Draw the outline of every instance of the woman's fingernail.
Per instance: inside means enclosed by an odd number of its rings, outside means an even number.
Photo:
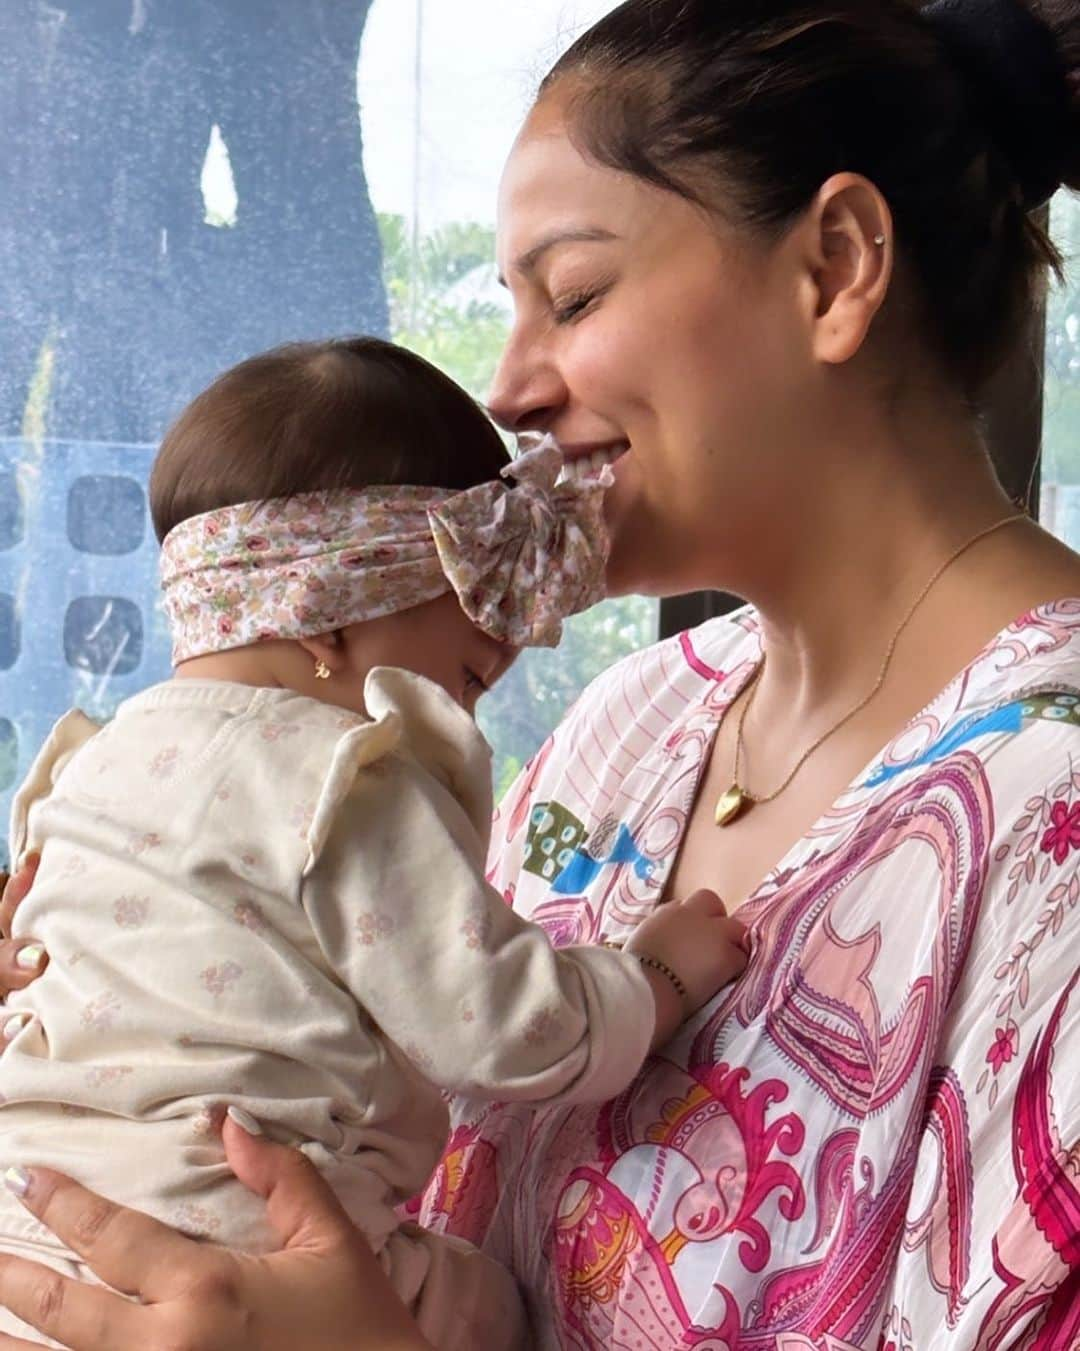
[[[37,971],[41,966],[45,956],[45,948],[40,944],[35,943],[22,947],[18,952],[15,960],[18,967],[27,971]]]
[[[227,1116],[248,1134],[254,1137],[261,1137],[265,1134],[258,1121],[249,1113],[243,1109],[230,1105],[227,1110]]]
[[[9,1042],[13,1040],[18,1034],[31,1020],[33,1015],[28,1012],[20,1012],[4,1022],[2,1032],[4,1040]]]
[[[32,1183],[32,1174],[27,1170],[19,1166],[10,1166],[4,1172],[3,1177],[4,1185],[8,1191],[21,1198],[26,1196]]]

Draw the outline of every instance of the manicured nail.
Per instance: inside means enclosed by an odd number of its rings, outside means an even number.
[[[249,1135],[255,1137],[261,1137],[265,1134],[258,1121],[249,1113],[243,1109],[230,1105],[227,1110],[227,1116]]]
[[[35,971],[40,968],[45,957],[45,948],[40,944],[35,943],[22,947],[16,955],[16,965],[21,969],[28,971]]]
[[[27,1170],[19,1166],[10,1166],[4,1172],[3,1177],[4,1185],[8,1191],[21,1198],[26,1196],[32,1183],[32,1174]]]
[[[3,1026],[2,1033],[5,1041],[11,1042],[18,1034],[31,1020],[33,1015],[28,1012],[21,1012],[6,1020]]]

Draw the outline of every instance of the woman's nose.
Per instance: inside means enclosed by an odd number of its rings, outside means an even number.
[[[536,347],[525,338],[512,335],[499,362],[488,397],[488,408],[493,418],[507,430],[516,433],[532,430],[547,430],[566,399],[565,386],[557,371]]]

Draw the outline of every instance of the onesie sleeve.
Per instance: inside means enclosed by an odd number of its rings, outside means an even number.
[[[101,726],[78,710],[71,710],[56,723],[35,759],[25,780],[15,794],[12,804],[9,837],[10,860],[13,868],[17,865],[20,856],[30,848],[39,847],[43,842],[33,838],[30,816],[33,806],[48,797],[64,768],[76,752],[101,730]]]
[[[376,759],[342,745],[316,811],[312,853],[302,884],[302,904],[329,963],[377,1025],[438,1086],[474,1097],[537,1102],[604,1101],[628,1086],[646,1056],[654,1029],[654,1000],[639,964],[629,956],[600,947],[553,948],[543,930],[517,916],[484,879],[484,843],[470,817],[444,783],[407,755],[395,752]]]

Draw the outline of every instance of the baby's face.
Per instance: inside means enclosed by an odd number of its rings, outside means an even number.
[[[411,609],[345,628],[344,639],[349,667],[358,674],[357,695],[362,695],[363,678],[374,666],[395,666],[415,672],[439,684],[466,710],[473,714],[478,700],[510,667],[519,654],[518,650],[488,637],[467,618],[456,596],[451,593]]]

